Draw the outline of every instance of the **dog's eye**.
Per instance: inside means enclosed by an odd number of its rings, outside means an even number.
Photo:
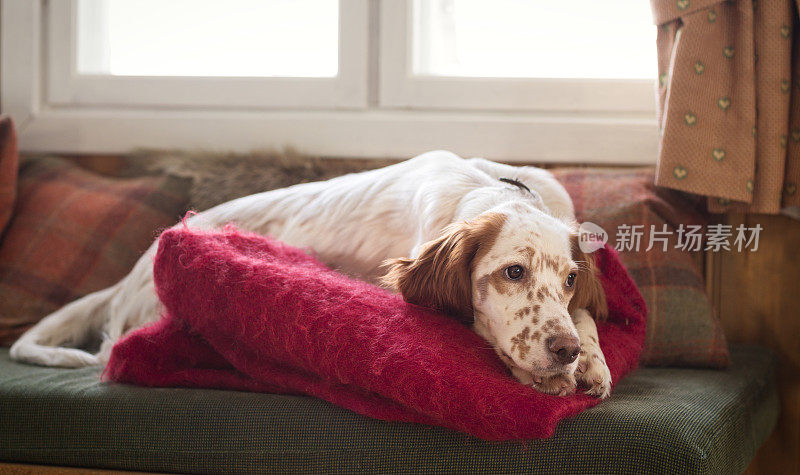
[[[518,265],[514,265],[506,268],[505,273],[508,278],[512,280],[517,280],[521,278],[524,274],[524,270],[522,266]]]
[[[576,277],[576,273],[570,273],[567,278],[565,282],[565,287],[569,288],[573,287]]]

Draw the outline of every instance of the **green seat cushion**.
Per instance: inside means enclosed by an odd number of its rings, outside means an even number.
[[[442,428],[372,420],[315,398],[214,390],[152,389],[99,382],[97,368],[72,370],[25,366],[10,361],[7,350],[0,351],[0,460],[31,463],[155,471],[224,473],[299,470],[391,471],[402,470],[581,472],[696,472],[731,473],[743,471],[776,422],[778,411],[772,354],[757,347],[732,347],[732,367],[725,371],[693,369],[641,368],[619,383],[610,399],[561,424],[554,438],[518,443],[490,443]]]

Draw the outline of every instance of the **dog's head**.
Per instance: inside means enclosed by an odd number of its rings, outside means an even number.
[[[530,206],[516,206],[512,209],[499,209],[484,213],[471,221],[455,224],[445,229],[440,237],[424,245],[415,259],[405,258],[391,260],[384,282],[398,290],[408,302],[435,308],[474,323],[474,330],[491,343],[506,364],[527,371],[537,378],[574,372],[580,347],[577,331],[570,316],[571,310],[586,307],[594,317],[604,317],[606,312],[605,296],[597,275],[593,257],[581,252],[577,244],[575,223],[566,223]]]

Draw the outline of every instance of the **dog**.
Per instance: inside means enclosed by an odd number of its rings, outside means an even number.
[[[387,167],[260,193],[229,201],[186,219],[188,226],[211,230],[233,222],[240,229],[271,236],[292,245],[312,249],[324,263],[347,274],[399,291],[407,302],[435,308],[468,322],[494,349],[516,379],[547,394],[566,395],[575,392],[579,381],[588,394],[602,398],[610,395],[611,376],[599,345],[595,318],[603,319],[608,309],[592,256],[582,252],[577,245],[577,224],[569,195],[550,173],[540,168],[504,165],[479,158],[464,159],[445,151],[433,151]],[[117,284],[74,301],[40,321],[11,346],[10,354],[15,360],[47,366],[74,367],[106,364],[114,343],[127,332],[159,319],[160,310],[153,283],[153,258],[157,249],[156,241],[138,261],[130,273]],[[95,355],[79,348],[99,338],[101,343]]]

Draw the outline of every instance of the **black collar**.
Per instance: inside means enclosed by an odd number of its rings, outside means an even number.
[[[519,181],[515,179],[506,178],[500,177],[499,180],[506,183],[516,186],[529,192],[529,193],[533,193],[531,191],[526,185]]]

